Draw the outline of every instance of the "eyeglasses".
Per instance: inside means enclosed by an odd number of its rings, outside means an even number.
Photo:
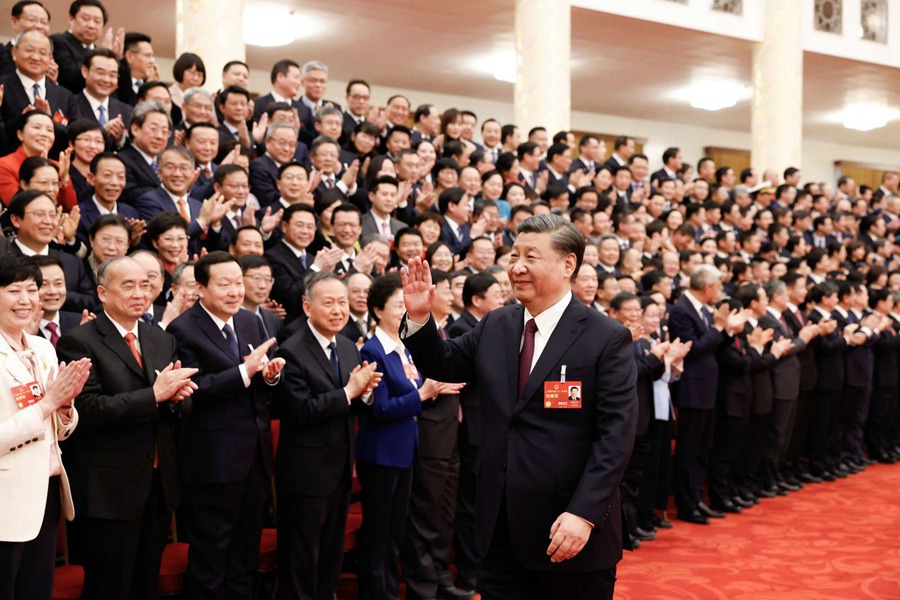
[[[274,283],[274,279],[272,277],[268,277],[259,275],[245,275],[244,277],[255,284],[259,285],[262,284],[266,285],[270,285]]]

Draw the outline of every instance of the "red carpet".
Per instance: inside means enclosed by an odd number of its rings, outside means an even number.
[[[811,485],[789,495],[766,500],[741,514],[700,526],[674,520],[674,529],[658,531],[656,541],[644,543],[639,550],[625,555],[618,572],[616,600],[767,600],[900,599],[900,464],[872,466],[862,473],[834,482]],[[355,576],[345,575],[337,598],[351,600],[357,598]]]
[[[805,487],[787,496],[764,500],[753,508],[702,527],[675,520],[673,529],[657,532],[657,539],[626,555],[619,567],[616,599],[626,600],[751,599],[755,600],[896,599],[900,598],[900,465],[878,465],[849,478]]]

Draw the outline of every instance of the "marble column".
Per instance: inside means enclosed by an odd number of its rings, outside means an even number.
[[[517,80],[515,85],[514,104],[515,123],[519,126],[523,142],[529,129],[538,125],[546,127],[551,136],[557,131],[569,129],[571,104],[570,80],[571,32],[571,8],[569,0],[516,0],[515,37],[517,61]]]
[[[798,1],[764,0],[763,40],[754,45],[752,59],[753,94],[752,105],[752,164],[761,173],[766,169],[775,169],[780,175],[788,166],[801,167],[803,107],[803,62],[802,33],[803,3]]]
[[[243,0],[176,0],[176,58],[185,52],[195,53],[203,59],[207,74],[205,88],[212,92],[220,89],[222,69],[227,62],[233,60],[246,61],[246,49],[243,40]]]

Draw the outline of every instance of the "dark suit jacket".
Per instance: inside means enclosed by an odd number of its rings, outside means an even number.
[[[342,481],[344,474],[352,468],[354,437],[353,409],[343,389],[352,370],[361,363],[356,345],[339,335],[335,339],[341,374],[340,382],[335,379],[329,360],[309,327],[305,326],[280,346],[277,354],[286,360],[275,403],[275,411],[281,422],[276,479],[279,487],[292,494],[317,497],[329,496]]]
[[[634,348],[635,360],[637,368],[637,394],[639,410],[638,412],[637,435],[644,435],[648,432],[650,423],[654,418],[655,411],[653,385],[654,381],[662,377],[665,371],[665,363],[650,352],[651,348],[650,341],[642,338],[633,342]]]
[[[297,102],[304,110],[298,111],[301,119],[300,141],[310,146],[315,138],[319,135],[315,129],[315,114],[302,100]],[[330,100],[323,99],[322,106],[330,104],[341,111],[341,104]]]
[[[155,189],[146,191],[133,202],[134,206],[141,218],[149,222],[156,215],[161,212],[179,212],[176,204],[166,190],[161,187],[156,187]],[[197,221],[203,202],[192,197],[188,196],[187,202],[191,217],[189,225],[189,233],[192,238],[199,237],[203,232],[201,227]]]
[[[787,330],[779,319],[768,312],[759,319],[759,325],[765,329],[770,329],[774,330],[773,342],[785,337],[791,338],[794,343],[794,347],[783,355],[774,365],[772,369],[773,391],[775,400],[794,400],[799,396],[801,375],[802,371],[799,356],[806,348],[805,342],[794,334],[789,324]]]
[[[797,355],[800,366],[800,391],[810,391],[814,389],[816,385],[818,377],[815,354],[811,345],[806,345]],[[782,314],[790,329],[793,336],[797,337],[805,322],[801,322],[790,310],[785,310]]]
[[[302,314],[302,296],[305,289],[304,278],[313,262],[315,256],[307,252],[306,257],[307,261],[306,268],[289,247],[284,244],[280,243],[267,250],[266,257],[269,261],[272,268],[274,282],[271,297],[281,304],[285,309],[287,313],[285,320],[288,324]]]
[[[865,343],[859,346],[848,347],[845,357],[845,385],[860,388],[872,387],[872,381],[874,360],[873,347],[875,339],[870,337]],[[850,311],[847,318],[849,323],[859,323],[859,319]],[[837,319],[840,318],[836,310],[833,316]],[[839,322],[839,328],[845,325]]]
[[[212,173],[208,178],[202,170],[201,170],[197,181],[190,190],[189,194],[191,197],[202,201],[212,196],[214,189],[214,174],[219,165],[213,161],[210,166]]]
[[[78,94],[84,89],[85,83],[81,70],[84,58],[88,51],[75,37],[71,32],[66,32],[50,35],[53,43],[53,57],[59,68],[58,83],[74,94]]]
[[[57,351],[61,360],[72,361],[87,357],[93,362],[89,378],[75,402],[80,417],[79,428],[66,444],[68,469],[74,501],[78,503],[79,515],[114,520],[132,520],[143,514],[154,477],[154,453],[158,450],[158,468],[166,509],[172,511],[180,500],[173,436],[173,429],[182,416],[190,413],[190,397],[182,402],[156,402],[152,387],[158,372],[177,359],[175,338],[158,328],[138,322],[138,334],[143,364],[141,368],[112,322],[103,311],[97,318],[63,336],[58,342]]]
[[[650,180],[653,185],[658,185],[658,181],[663,181],[671,179],[668,173],[663,169],[659,169],[651,174]]]
[[[752,363],[750,371],[751,375],[753,394],[752,415],[765,415],[771,412],[774,399],[774,387],[772,377],[772,369],[777,359],[769,351],[771,343],[766,346],[764,353],[758,359]],[[748,322],[745,327],[745,334],[749,335],[753,328]]]
[[[671,309],[668,322],[670,339],[680,338],[682,342],[693,342],[692,348],[685,358],[684,371],[674,389],[679,407],[698,409],[713,409],[716,403],[718,372],[716,360],[716,348],[723,340],[723,334],[711,326],[707,326],[684,294]]]
[[[812,340],[810,345],[814,350],[817,367],[818,380],[816,386],[818,390],[831,392],[840,391],[844,384],[844,354],[848,346],[843,338],[842,327],[839,321],[838,325],[832,333],[825,336],[818,336]],[[818,310],[812,310],[808,318],[809,322],[818,323],[824,318]]]
[[[119,201],[126,204],[134,205],[139,196],[160,186],[160,181],[158,176],[140,153],[133,146],[129,145],[117,153],[124,163],[126,168],[126,181],[125,188]]]
[[[900,372],[898,360],[900,356],[900,334],[892,333],[890,329],[886,329],[878,336],[873,347],[874,355],[874,378],[873,383],[876,388],[895,388],[900,380]]]
[[[449,245],[453,254],[462,256],[465,250],[471,242],[470,231],[470,224],[463,224],[459,229],[461,238],[458,238],[448,223],[444,223],[439,239]]]
[[[78,239],[89,246],[89,231],[92,224],[99,218],[100,214],[98,209],[92,198],[88,198],[87,200],[79,203],[80,215],[79,223],[76,234]],[[116,210],[118,214],[126,219],[140,219],[141,217],[137,209],[127,204],[117,202]]]
[[[261,308],[260,307],[258,315],[254,315],[258,319],[262,319],[266,339],[274,337],[277,339],[280,335],[284,327],[284,320],[271,312]]]
[[[12,127],[17,118],[30,103],[28,96],[14,68],[12,72],[0,78],[0,84],[4,89],[2,108],[2,120]],[[66,89],[45,79],[46,91],[45,99],[50,103],[51,115],[56,115],[58,111],[71,122],[77,118],[77,110],[74,96]],[[68,147],[68,143],[65,125],[54,122],[55,141],[50,153],[51,157],[56,158],[60,152]],[[19,144],[12,130],[9,140],[7,151],[14,151]]]
[[[66,280],[67,298],[63,306],[63,310],[80,313],[85,309],[93,311],[98,303],[96,291],[91,284],[91,281],[85,273],[82,261],[73,255],[65,252],[51,245],[48,250],[48,254],[62,261],[64,275]],[[23,255],[18,245],[9,240],[6,251],[17,256]]]
[[[471,382],[460,391],[459,402],[463,412],[463,420],[462,425],[467,428],[468,438],[471,445],[477,446],[481,444],[481,438],[483,430],[481,424],[480,395],[475,384]],[[469,311],[464,310],[458,319],[454,320],[446,329],[447,336],[452,339],[460,337],[477,326],[478,321]]]
[[[12,47],[12,42],[10,41],[0,47],[0,76],[15,72],[16,67],[11,54]]]
[[[111,120],[121,115],[126,131],[129,130],[133,110],[131,106],[111,96],[108,100],[108,112],[107,119]],[[97,117],[92,108],[86,96],[82,93],[75,95],[75,101],[78,118],[90,120],[94,122],[98,122]]]
[[[396,352],[386,353],[381,341],[374,335],[365,342],[360,352],[361,359],[370,363],[376,362],[384,377],[374,391],[370,406],[363,408],[359,416],[359,426],[356,449],[357,462],[400,468],[412,468],[418,441],[418,429],[416,419],[423,409],[418,389],[424,380],[421,376],[414,382],[407,378],[401,359]]]
[[[505,502],[512,546],[518,561],[528,570],[575,572],[610,568],[620,560],[622,552],[622,525],[618,487],[631,454],[637,422],[636,370],[630,332],[616,322],[593,311],[572,297],[519,395],[517,379],[520,341],[524,330],[524,306],[506,306],[488,313],[471,332],[449,341],[441,341],[432,319],[404,342],[424,376],[447,382],[473,382],[481,392],[484,433],[476,465],[476,547],[482,556],[490,546],[501,507]],[[586,545],[576,557],[553,565],[546,554],[550,527],[562,512],[572,512],[595,525]],[[567,365],[567,382],[582,381],[582,409],[557,410],[543,408],[544,381],[560,381],[561,365]]]
[[[280,193],[277,188],[278,172],[278,167],[272,158],[267,155],[262,155],[250,163],[249,174],[249,179],[252,193],[256,196],[262,209],[275,204],[280,196]]]
[[[199,368],[200,372],[193,378],[198,387],[193,396],[193,409],[185,427],[180,450],[180,466],[183,482],[193,484],[226,483],[240,481],[247,476],[259,451],[268,474],[272,473],[272,446],[268,403],[269,387],[258,373],[252,380],[250,387],[245,387],[239,369],[241,362],[233,356],[222,333],[199,302],[172,322],[167,329],[178,341],[178,355],[185,367]],[[233,318],[235,333],[242,358],[248,353],[248,344],[257,347],[265,341],[262,325],[255,316],[239,311]]]
[[[725,416],[748,419],[751,413],[753,401],[753,386],[750,371],[753,363],[759,360],[759,355],[757,351],[749,347],[746,338],[743,333],[737,336],[725,335],[722,343],[717,347],[716,354],[719,367],[718,404],[718,413]]]
[[[348,145],[351,141],[351,137],[356,127],[357,123],[351,115],[349,110],[344,111],[343,118],[342,133],[339,142],[342,146],[342,147]]]

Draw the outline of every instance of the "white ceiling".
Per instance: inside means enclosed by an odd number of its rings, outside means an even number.
[[[507,102],[512,100],[512,85],[494,80],[490,74],[477,71],[471,63],[481,56],[513,48],[514,0],[376,0],[284,0],[299,11],[315,16],[324,27],[317,33],[307,31],[292,45],[278,48],[247,47],[250,67],[266,71],[273,62],[286,56],[303,61],[317,58],[328,63],[333,77],[342,81],[361,76],[376,85],[423,90]],[[581,9],[572,9],[572,106],[574,110],[740,131],[750,130],[750,101],[714,113],[693,108],[676,92],[697,79],[720,77],[750,83],[752,44],[747,41]],[[869,133],[853,132],[828,119],[848,102],[866,99],[887,101],[890,106],[900,106],[900,80],[895,69],[806,52],[803,79],[804,137],[840,143],[900,149],[900,121]],[[156,0],[151,11],[139,9],[133,0],[107,0],[112,25],[139,29],[153,37],[157,56],[173,56],[175,43],[175,0]],[[65,28],[68,1],[48,0],[56,32]],[[9,35],[9,25],[4,21],[0,34]]]

